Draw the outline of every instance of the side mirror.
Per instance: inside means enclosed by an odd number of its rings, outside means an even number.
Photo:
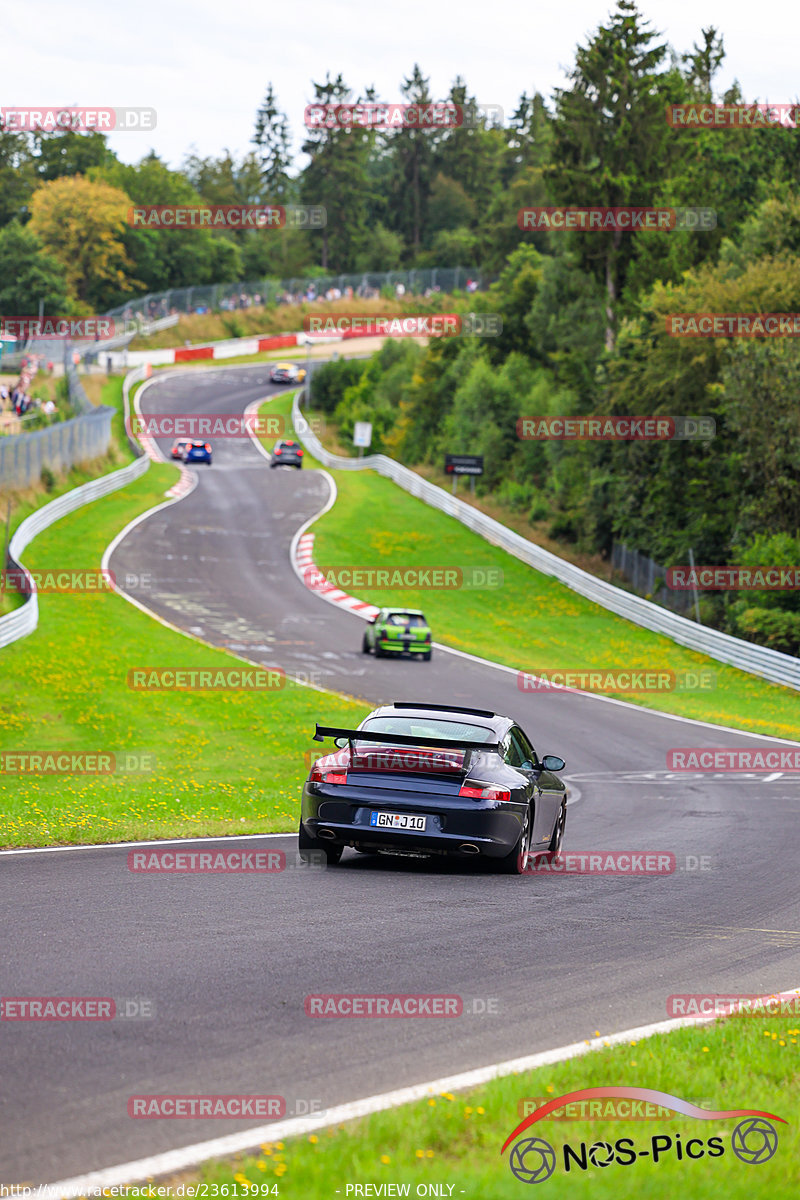
[[[370,618],[368,623],[372,625],[374,625],[377,621],[377,615],[371,618]]]
[[[346,747],[348,744],[348,739],[343,737],[338,738],[334,739],[334,743],[339,749]]]
[[[550,771],[557,772],[563,770],[566,765],[565,760],[558,756],[549,754],[544,756],[541,761],[544,769]]]

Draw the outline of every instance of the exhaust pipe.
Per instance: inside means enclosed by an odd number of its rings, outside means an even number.
[[[480,850],[477,845],[470,843],[464,843],[459,846],[459,852],[470,855],[479,854]]]
[[[317,834],[319,838],[330,840],[335,840],[336,834],[332,830],[326,829],[318,829]]]

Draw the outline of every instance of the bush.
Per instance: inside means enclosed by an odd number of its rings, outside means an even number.
[[[45,464],[40,471],[40,479],[43,486],[48,493],[52,492],[56,485],[56,477],[52,470]]]
[[[557,541],[574,542],[578,540],[578,529],[576,516],[572,513],[562,512],[555,515],[548,530],[548,536]]]
[[[331,415],[344,397],[345,391],[359,382],[368,364],[368,360],[343,359],[338,361],[327,363],[315,370],[312,377],[312,399],[314,408]]]
[[[228,334],[230,338],[237,338],[244,337],[247,331],[241,319],[238,315],[227,316],[222,318],[222,323],[223,327]]]
[[[533,502],[528,515],[528,519],[530,523],[535,524],[547,519],[550,514],[550,507],[545,499],[540,496]]]
[[[535,487],[529,482],[522,483],[510,478],[505,478],[497,490],[497,498],[499,502],[507,505],[513,512],[523,512],[528,509],[534,497]]]
[[[734,632],[738,636],[788,654],[797,655],[800,650],[800,614],[775,608],[769,609],[752,605],[736,614]]]

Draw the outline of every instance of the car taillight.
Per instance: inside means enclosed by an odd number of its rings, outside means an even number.
[[[212,451],[211,450],[211,448],[209,444],[205,444],[205,450],[208,452]]]
[[[298,457],[302,457],[304,452],[303,451],[302,449],[298,449],[297,452]]]
[[[422,639],[426,642],[430,642],[431,640],[431,633],[429,632],[424,635],[424,639]]]
[[[279,447],[274,450],[275,455],[279,455],[283,452],[282,451],[280,447]]]
[[[511,802],[511,795],[510,791],[490,786],[483,787],[463,784],[459,791],[459,796],[477,799],[483,799],[494,800],[500,802]]]
[[[338,785],[344,785],[347,781],[347,773],[339,771],[326,771],[320,768],[318,764],[314,764],[310,776],[310,782],[322,783]]]

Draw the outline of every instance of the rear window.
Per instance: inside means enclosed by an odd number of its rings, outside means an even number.
[[[422,627],[426,625],[425,618],[418,614],[398,613],[392,613],[387,616],[386,623],[390,625],[409,628],[412,627]]]
[[[372,719],[364,724],[363,729],[372,733],[396,734],[420,737],[441,738],[457,741],[491,742],[497,740],[492,730],[456,720],[441,720],[424,717],[386,716]]]

